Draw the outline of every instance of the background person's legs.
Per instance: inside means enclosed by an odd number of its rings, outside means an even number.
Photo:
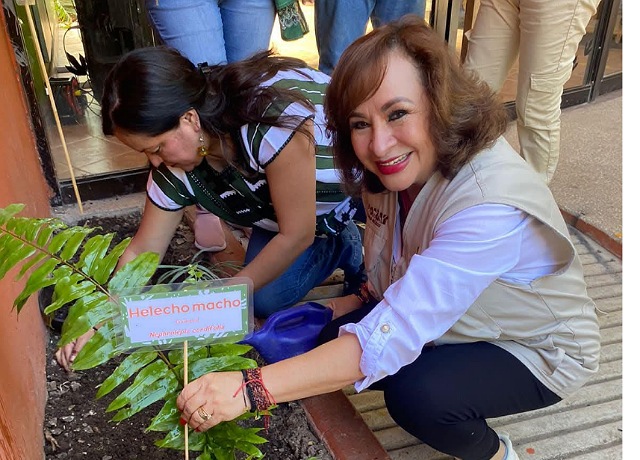
[[[516,105],[518,135],[521,155],[539,174],[546,183],[550,182],[556,169],[559,157],[560,137],[560,109],[563,86],[569,79],[579,44],[586,31],[586,27],[590,19],[596,11],[599,0],[559,0],[552,2],[543,2],[536,0],[520,0],[520,51]]]
[[[146,0],[145,4],[152,23],[165,44],[176,49],[196,65],[203,62],[211,64],[226,63],[227,59],[221,18],[217,0]]]
[[[377,0],[371,14],[372,27],[376,28],[387,23],[400,18],[405,15],[410,14],[415,14],[422,18],[425,16],[426,0],[406,0],[402,1],[394,0]]]
[[[464,64],[466,69],[477,72],[480,77],[496,92],[500,90],[510,69],[513,65],[518,55],[520,34],[519,27],[519,10],[517,2],[502,0],[481,0],[477,15],[471,30],[467,32],[468,44],[468,49]]]
[[[230,63],[245,59],[259,51],[268,49],[270,45],[270,38],[274,27],[275,11],[275,5],[273,0],[221,0],[220,5],[220,12],[222,19],[227,60]]]
[[[374,5],[374,0],[316,0],[314,4],[314,15],[316,40],[319,57],[319,69],[326,74],[331,74],[344,50],[355,40],[365,33],[367,24]]]

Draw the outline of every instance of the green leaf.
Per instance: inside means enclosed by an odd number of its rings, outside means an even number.
[[[98,399],[109,393],[115,388],[124,382],[139,370],[151,362],[159,356],[156,351],[141,351],[139,350],[128,356],[100,386],[96,396]]]
[[[112,274],[121,256],[130,243],[131,238],[126,238],[115,246],[109,253],[108,255],[97,262],[88,273],[89,275],[94,277],[97,283],[102,285],[106,284],[109,278]]]
[[[236,444],[236,448],[249,455],[249,459],[254,458],[263,458],[264,455],[261,450],[257,448],[254,444],[244,441],[238,441]],[[266,442],[266,440],[263,441]]]
[[[176,427],[167,433],[165,437],[161,440],[156,441],[155,445],[159,447],[169,448],[177,450],[181,450],[184,449],[184,442],[183,427]]]
[[[54,294],[55,301],[45,308],[45,313],[47,314],[51,313],[65,305],[72,303],[79,299],[90,295],[95,292],[97,287],[95,283],[85,279],[82,275],[77,274],[73,274],[56,280]]]
[[[203,452],[195,459],[198,460],[218,460],[210,456],[209,452]]]
[[[57,254],[61,249],[64,245],[70,234],[73,230],[68,228],[66,228],[57,233],[50,239],[47,249],[51,254]]]
[[[150,364],[140,371],[132,384],[109,404],[106,410],[108,412],[122,408],[136,398],[138,394],[145,392],[151,384],[165,375],[169,375],[171,379],[175,381],[175,376],[170,372],[166,363],[161,360],[157,360],[151,364]]]
[[[74,370],[83,370],[93,368],[106,362],[118,354],[117,342],[112,326],[108,325],[103,325],[84,346],[78,354],[71,367]],[[58,346],[65,345],[60,340]]]
[[[146,252],[137,256],[137,257],[126,264],[117,271],[109,283],[109,292],[121,292],[122,290],[144,286],[154,274],[159,261],[159,257],[157,253]]]
[[[190,363],[193,363],[200,359],[208,357],[208,351],[207,347],[203,346],[195,346],[189,349],[189,354],[188,358]],[[176,349],[168,351],[168,358],[171,363],[177,366],[182,366],[184,361],[184,353],[182,349]]]
[[[24,209],[25,205],[23,204],[11,204],[5,208],[0,208],[0,226],[5,225],[7,221],[20,212]]]
[[[217,344],[210,345],[209,350],[209,354],[211,357],[224,356],[234,355],[238,356],[243,355],[253,348],[249,345],[233,343],[219,343]]]
[[[127,403],[129,407],[119,410],[111,420],[115,422],[118,422],[130,417],[152,404],[166,397],[171,392],[177,388],[178,384],[177,380],[171,375],[166,375],[144,386],[144,391],[137,392],[127,398]],[[133,387],[129,387],[124,393]],[[107,412],[110,410],[107,407]]]
[[[54,222],[57,223],[55,219],[37,219],[21,218],[21,234],[26,241],[31,242],[36,240],[39,233],[42,228],[53,228]]]
[[[46,260],[35,270],[31,274],[28,278],[24,289],[14,301],[14,307],[16,307],[18,312],[20,312],[30,295],[47,286],[54,284],[55,280],[50,275],[58,263],[54,258]]]
[[[211,450],[217,458],[227,458],[226,455],[232,454],[238,449],[262,459],[263,453],[257,449],[250,449],[248,444],[261,444],[268,441],[255,433],[261,430],[260,428],[245,428],[240,426],[233,422],[224,422],[216,426],[206,432],[208,441],[207,448]]]
[[[0,278],[4,277],[8,271],[24,259],[32,255],[36,251],[32,247],[25,245],[22,241],[14,239],[10,239],[3,245],[3,249],[0,253]]]
[[[228,356],[226,357],[217,357],[201,359],[191,365],[189,369],[190,380],[194,379],[211,372],[224,371],[238,371],[244,369],[257,367],[256,362],[252,359],[235,356]]]
[[[31,267],[35,265],[47,256],[47,254],[45,253],[37,253],[31,257],[28,261],[24,263],[16,279],[17,280],[21,279],[24,275]]]
[[[267,442],[267,440],[256,434],[262,430],[262,428],[247,427],[249,428],[242,427],[236,424],[227,422],[223,424],[218,425],[222,433],[213,432],[219,435],[223,435],[225,439],[235,441],[251,442],[257,444],[261,444]]]
[[[69,309],[66,319],[67,322],[71,323],[75,321],[79,318],[88,314],[97,308],[103,308],[111,310],[113,316],[117,311],[117,306],[115,302],[113,302],[107,293],[101,290],[97,290],[75,301],[75,302]],[[48,313],[48,306],[43,312]]]
[[[235,449],[227,445],[224,446],[215,444],[210,446],[211,453],[213,453],[215,460],[235,460]]]
[[[145,430],[145,432],[154,431],[169,431],[173,429],[177,426],[179,426],[179,420],[181,412],[178,409],[176,405],[177,394],[174,394],[166,399],[166,402],[160,411],[152,420],[149,426]]]
[[[40,226],[40,230],[34,243],[40,247],[45,247],[47,243],[56,229],[54,225],[48,225],[44,226]]]
[[[168,432],[164,439],[155,442],[155,446],[169,448],[177,450],[184,450],[184,428],[179,426]],[[205,436],[204,433],[200,433],[193,431],[189,431],[189,450],[194,451],[201,451],[205,440]]]
[[[60,256],[63,260],[67,261],[74,257],[77,251],[82,244],[86,236],[90,233],[94,231],[94,229],[81,227],[73,227],[68,229],[68,233],[67,238],[65,242],[63,250],[60,252]]]
[[[80,317],[76,321],[70,322],[66,321],[63,323],[62,334],[58,342],[62,344],[67,344],[83,335],[90,330],[93,326],[102,322],[102,320],[94,320],[89,316],[85,315]],[[114,316],[108,316],[108,313],[104,312],[105,320],[112,320]]]
[[[84,245],[78,262],[76,265],[81,271],[88,274],[92,273],[94,265],[103,259],[108,250],[114,236],[113,232],[105,235],[96,235],[88,239]]]
[[[67,343],[82,335],[92,327],[113,319],[117,316],[118,307],[104,292],[98,291],[90,294],[78,300],[70,307],[66,318],[63,324],[61,342]]]

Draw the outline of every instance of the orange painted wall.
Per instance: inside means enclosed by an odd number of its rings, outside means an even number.
[[[15,283],[15,270],[0,281],[0,459],[15,460],[34,460],[43,459],[43,422],[46,397],[45,349],[47,333],[40,315],[36,298],[31,298],[19,315],[12,308],[13,299],[21,292],[22,283]],[[12,203],[23,203],[27,205],[22,215],[44,217],[50,215],[49,190],[44,180],[30,123],[27,105],[20,79],[19,70],[7,31],[3,9],[0,7],[0,208]]]

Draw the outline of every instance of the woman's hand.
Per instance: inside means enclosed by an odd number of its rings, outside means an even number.
[[[331,300],[326,304],[327,307],[333,310],[333,315],[332,319],[336,319],[348,313],[361,307],[363,303],[353,294],[342,297],[338,297]]]
[[[187,423],[194,429],[199,432],[205,431],[222,422],[232,420],[249,410],[248,402],[243,384],[243,377],[241,372],[217,372],[207,374],[188,384],[182,391],[177,399],[177,407],[182,412],[181,419],[181,424]]]
[[[73,341],[63,346],[56,351],[55,357],[60,366],[64,368],[68,372],[72,371],[71,366],[77,355],[84,346],[91,338],[95,333],[94,329],[90,329],[90,330]]]

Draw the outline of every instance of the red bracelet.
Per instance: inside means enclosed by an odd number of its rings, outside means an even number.
[[[355,293],[354,294],[364,305],[374,299],[370,292],[368,288],[367,282],[365,281],[360,285],[359,290]]]
[[[256,419],[262,414],[265,418],[265,429],[268,429],[270,415],[268,411],[276,405],[275,400],[264,384],[261,373],[261,368],[250,369],[242,370],[243,381],[240,387],[234,395],[235,396],[246,387],[250,406],[249,410],[256,413]]]

